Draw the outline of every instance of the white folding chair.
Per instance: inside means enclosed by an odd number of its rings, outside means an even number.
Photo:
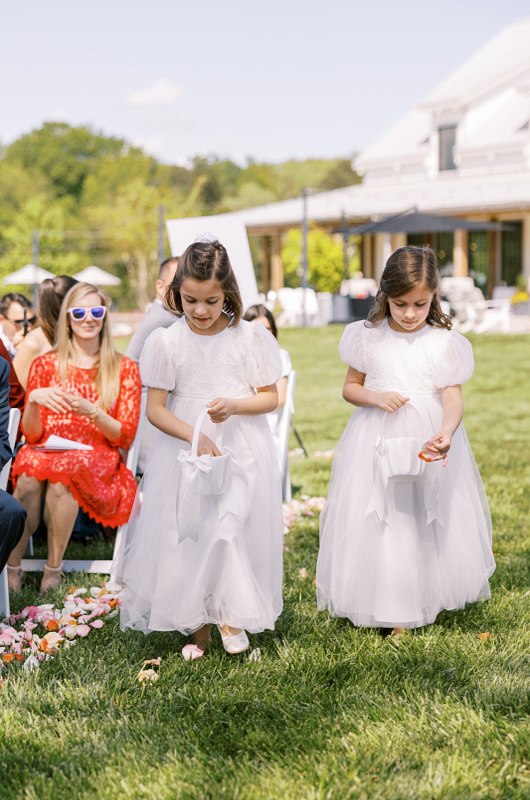
[[[7,572],[6,567],[0,574],[0,619],[9,616],[10,612]],[[13,450],[15,445],[21,413],[18,408],[12,408],[10,412],[8,428],[8,436],[11,449]],[[0,474],[0,489],[6,490],[11,464],[11,458],[4,466]]]
[[[117,531],[112,560],[108,560],[96,559],[92,560],[86,559],[78,559],[64,560],[62,566],[63,572],[75,572],[82,571],[90,573],[110,574],[111,566],[116,555],[119,551],[124,526],[121,526]],[[135,476],[138,459],[143,423],[146,417],[145,409],[146,399],[146,395],[142,395],[142,399],[138,427],[133,441],[127,452],[126,466]],[[21,565],[24,571],[43,571],[45,560],[43,559],[26,558],[22,560]]]
[[[281,409],[275,435],[281,477],[282,489],[282,498],[284,502],[289,502],[292,496],[291,491],[291,485],[289,461],[288,454],[289,438],[292,418],[294,414],[294,398],[296,382],[296,370],[291,370],[288,376],[286,391],[285,402]]]

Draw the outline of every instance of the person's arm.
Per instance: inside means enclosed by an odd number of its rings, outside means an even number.
[[[280,409],[285,405],[287,385],[288,383],[288,378],[284,375],[276,384],[278,399],[277,408]]]
[[[147,419],[157,428],[167,434],[191,444],[193,437],[194,428],[173,414],[166,406],[169,392],[167,390],[155,388],[148,388],[147,399]],[[207,454],[217,456],[221,455],[221,453],[213,441],[203,434],[199,436],[198,451],[198,455],[203,455]]]
[[[36,357],[42,353],[42,343],[40,337],[44,335],[37,327],[25,337],[18,348],[12,363],[19,382],[25,391],[27,390],[29,372],[31,364]]]
[[[452,438],[462,419],[463,413],[463,406],[461,385],[445,387],[442,391],[442,403],[443,411],[442,424],[440,430],[430,438],[423,448],[424,451],[440,457],[436,460],[443,459],[444,463],[447,463],[447,457],[451,446]]]
[[[278,405],[278,395],[276,384],[257,388],[254,396],[246,398],[229,398],[221,397],[215,398],[208,404],[210,419],[215,423],[225,422],[231,415],[257,415],[270,412],[276,409]]]
[[[115,418],[105,411],[99,405],[79,396],[73,396],[71,399],[71,410],[78,415],[87,417],[105,437],[113,444],[117,445],[121,437],[122,431],[122,425],[121,421]]]
[[[109,414],[99,405],[79,396],[72,397],[72,412],[88,417],[96,427],[113,445],[126,449],[130,446],[134,438],[138,425],[141,401],[141,383],[138,366],[134,361],[124,356],[119,377],[120,389],[113,415]]]
[[[342,393],[344,399],[353,405],[360,407],[376,407],[390,413],[405,405],[410,399],[396,392],[383,392],[367,389],[364,385],[366,375],[349,366]]]
[[[69,395],[60,387],[40,387],[32,388],[28,383],[29,392],[27,395],[27,400],[22,419],[22,426],[28,443],[34,443],[40,439],[44,431],[40,411],[40,407],[44,407],[56,413],[65,413],[71,410],[71,400]]]

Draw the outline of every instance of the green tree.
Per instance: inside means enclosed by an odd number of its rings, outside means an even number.
[[[308,284],[317,291],[328,292],[338,292],[342,280],[344,276],[344,261],[342,244],[322,229],[317,227],[311,227],[308,234]],[[296,287],[301,285],[302,271],[302,234],[299,228],[288,230],[284,240],[281,255],[286,286]]]
[[[77,199],[81,197],[86,178],[90,174],[98,160],[106,156],[116,158],[134,150],[124,140],[95,133],[88,126],[72,127],[65,123],[55,122],[47,122],[41,127],[21,137],[7,148],[4,157],[7,163],[17,162],[32,174],[44,176],[53,190],[56,197],[70,196]]]
[[[203,186],[203,180],[199,177],[184,201],[169,190],[162,191],[155,187],[146,185],[139,177],[120,188],[111,202],[90,210],[87,216],[91,228],[95,229],[99,238],[107,243],[108,247],[114,255],[114,270],[118,263],[124,265],[127,279],[124,288],[125,295],[129,286],[139,308],[144,309],[146,305],[153,297],[154,284],[158,270],[158,221],[159,207],[164,206],[168,217],[196,216],[199,212],[199,199]]]
[[[71,247],[66,235],[66,229],[70,226],[64,207],[59,203],[50,202],[48,195],[36,194],[24,204],[11,223],[3,232],[3,241],[4,249],[0,259],[0,274],[3,276],[32,261],[32,239],[34,232],[38,232],[39,240],[39,265],[57,274],[71,274],[80,268],[78,254]]]

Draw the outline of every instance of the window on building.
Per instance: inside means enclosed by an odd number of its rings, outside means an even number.
[[[511,230],[502,231],[501,248],[502,255],[501,274],[502,280],[509,286],[515,286],[517,275],[523,272],[522,259],[522,222],[506,222],[511,226]]]
[[[456,126],[445,126],[438,129],[439,137],[439,170],[442,171],[453,170],[457,168],[454,160],[454,148],[456,141]]]
[[[437,256],[439,268],[442,275],[451,275],[453,266],[454,232],[439,232],[441,233],[408,234],[407,239],[407,244],[414,246],[427,246],[432,248],[435,252]]]

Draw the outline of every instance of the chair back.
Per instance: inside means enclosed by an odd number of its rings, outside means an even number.
[[[276,439],[278,460],[280,471],[282,486],[282,496],[284,501],[290,500],[291,490],[288,451],[289,440],[292,418],[294,414],[294,399],[296,383],[296,370],[291,370],[288,376],[287,383],[285,401],[283,406],[280,410],[280,415],[277,426]]]
[[[9,596],[7,576],[7,566],[0,574],[0,621],[4,616],[7,617],[10,613]],[[10,413],[8,427],[8,436],[11,449],[13,451],[15,445],[21,413],[19,408],[11,408]],[[0,474],[0,489],[5,490],[7,486],[12,459],[10,459],[4,466]]]

